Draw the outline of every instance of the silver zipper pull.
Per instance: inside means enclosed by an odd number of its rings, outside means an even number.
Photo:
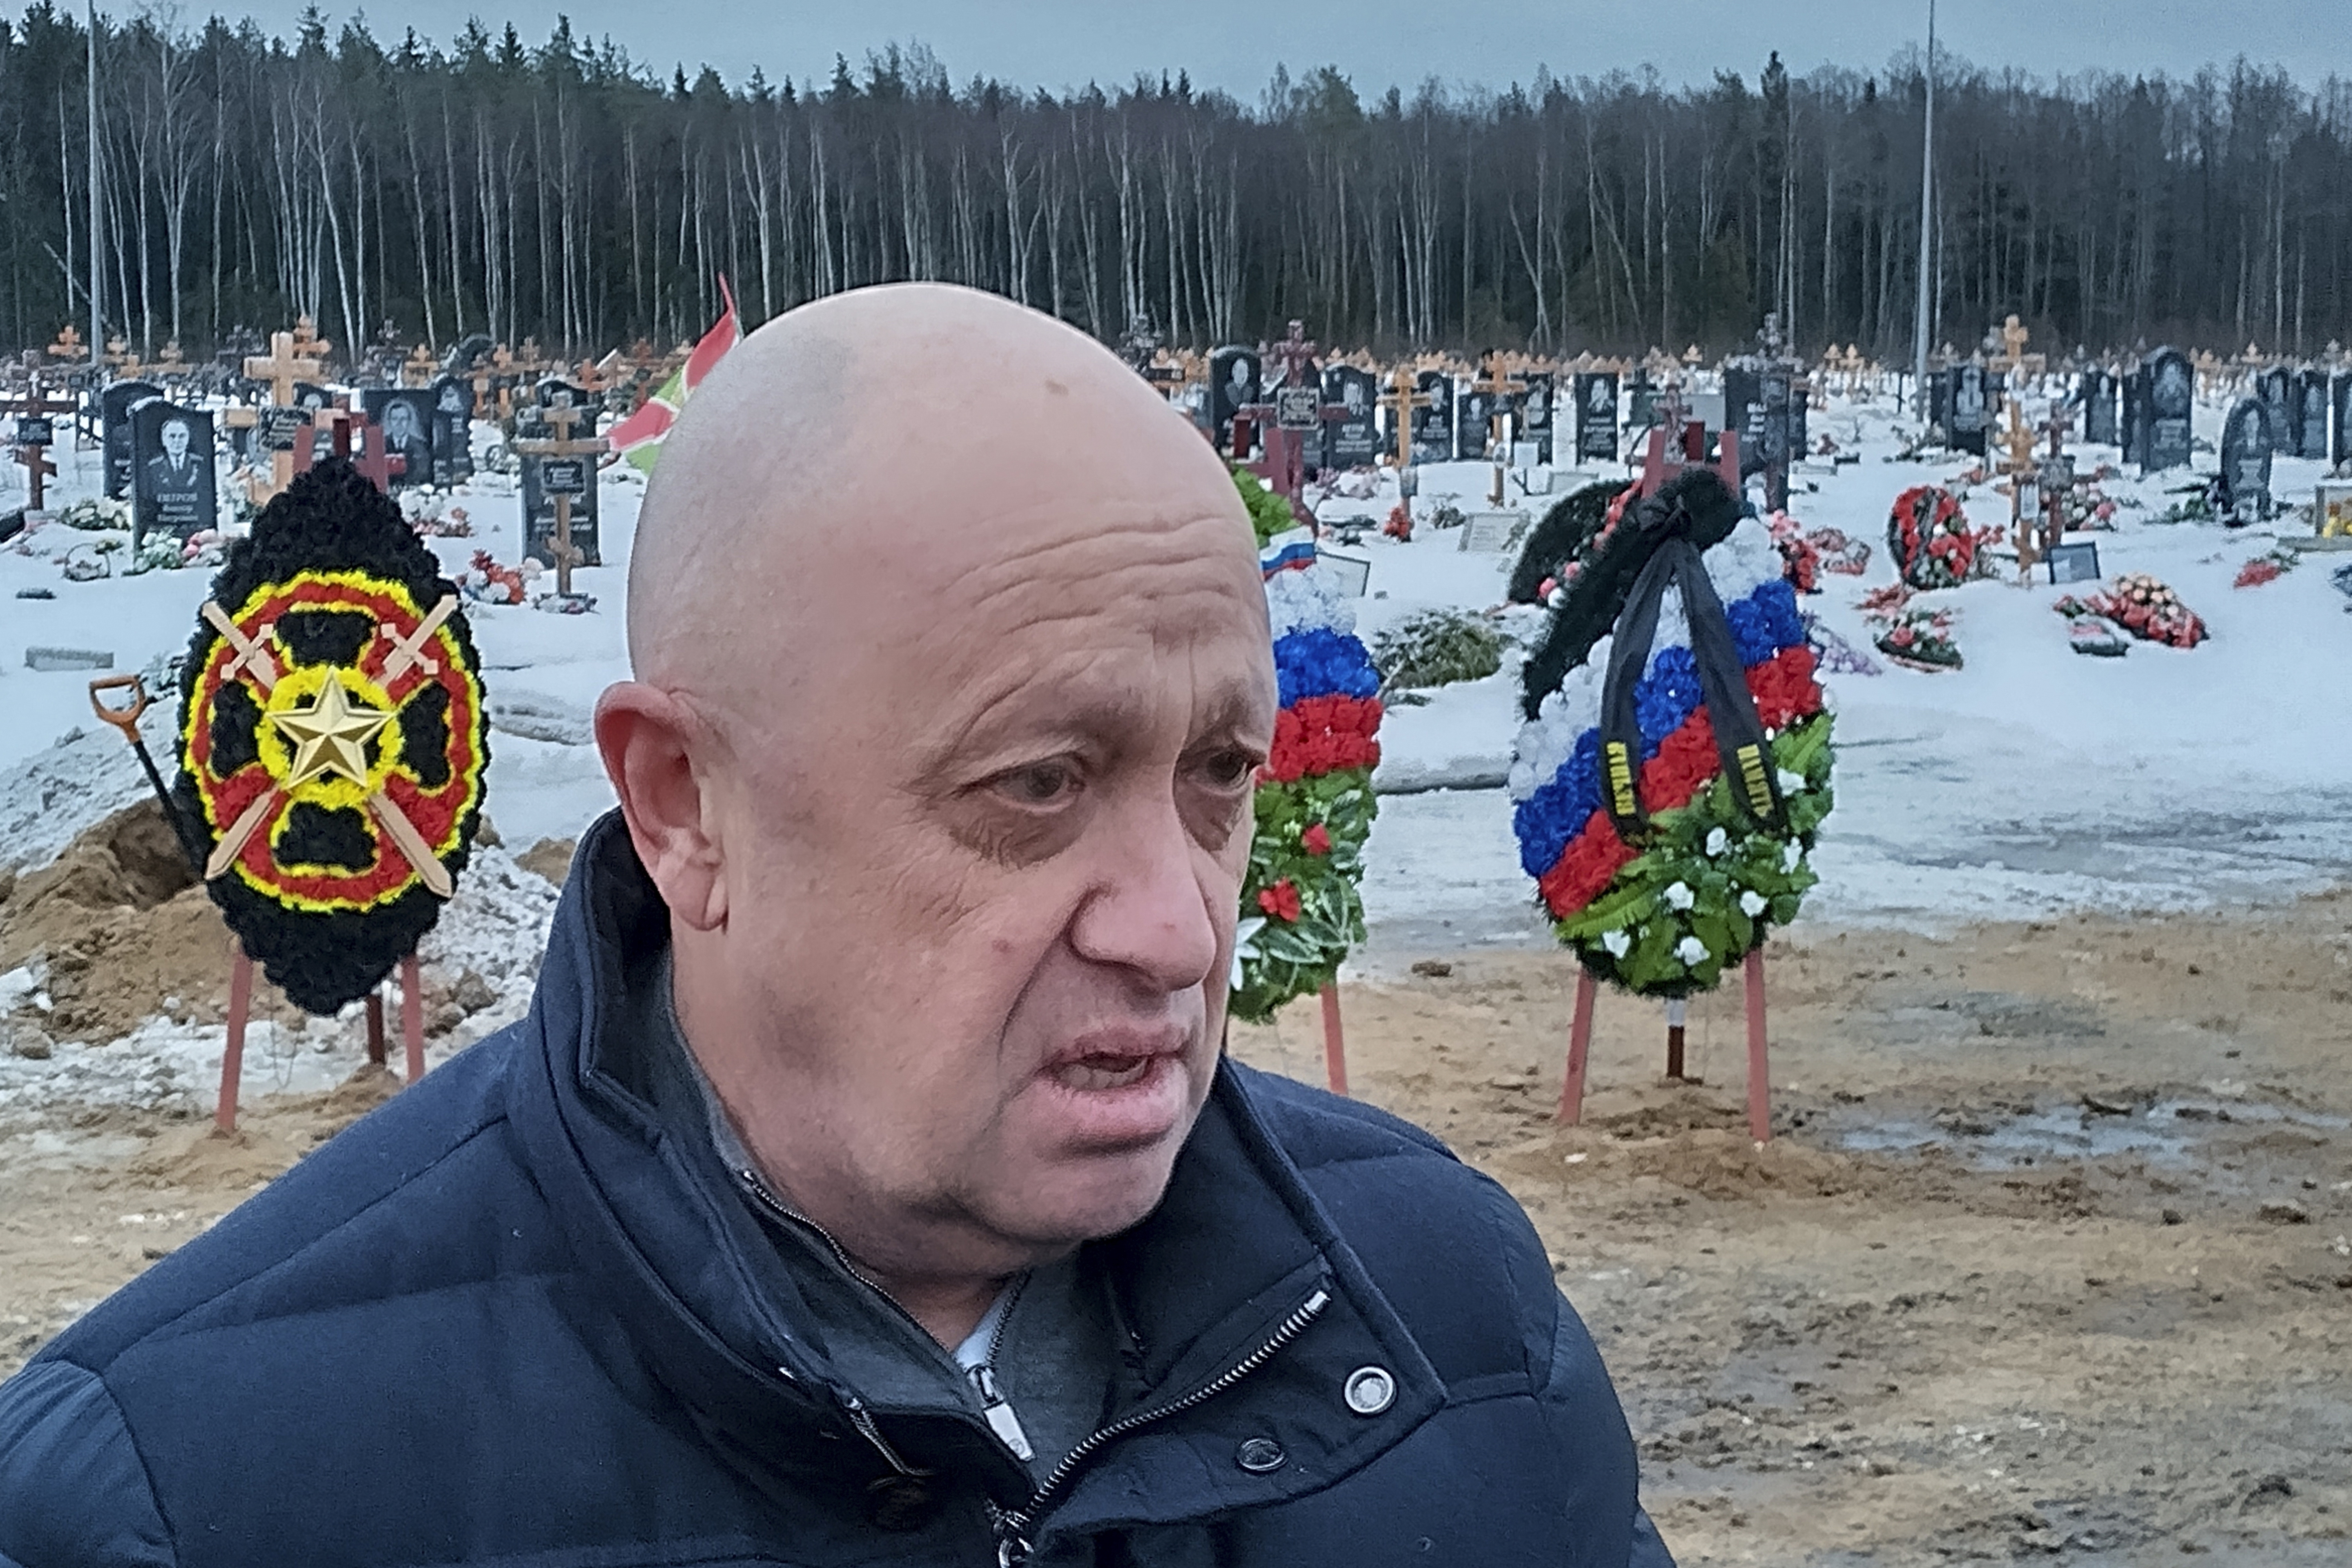
[[[969,1368],[968,1375],[982,1403],[984,1415],[992,1432],[1024,1463],[1034,1458],[1034,1450],[1013,1408],[999,1389],[991,1368],[984,1364]]]

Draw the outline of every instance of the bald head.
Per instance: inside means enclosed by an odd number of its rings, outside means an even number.
[[[1247,547],[1246,518],[1219,460],[1189,424],[1103,346],[1064,323],[994,295],[940,283],[855,289],[787,312],[749,335],[697,390],[667,438],[640,514],[628,579],[628,647],[639,679],[703,689],[722,664],[740,668],[743,636],[788,638],[811,626],[813,606],[852,612],[877,598],[950,591],[956,577],[991,554],[1016,555],[1056,510],[1126,521],[1219,515],[1235,524],[1234,548]]]
[[[770,1179],[949,1344],[967,1333],[1005,1275],[1132,1225],[1154,1205],[1215,1072],[1257,768],[1269,750],[1277,705],[1265,600],[1247,516],[1222,463],[1185,422],[1107,351],[1060,323],[993,297],[933,285],[859,290],[791,312],[749,337],[699,388],[670,437],[642,511],[629,581],[630,680],[599,700],[596,735],[639,856],[669,910],[674,998],[691,1048]]]

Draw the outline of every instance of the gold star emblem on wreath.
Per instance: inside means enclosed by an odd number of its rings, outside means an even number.
[[[311,707],[269,714],[270,721],[296,748],[284,786],[290,791],[332,772],[363,786],[369,780],[368,745],[394,716],[391,712],[352,703],[339,670],[331,668]]]

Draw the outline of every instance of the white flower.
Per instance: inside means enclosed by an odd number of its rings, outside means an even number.
[[[1784,873],[1793,873],[1801,858],[1801,847],[1798,843],[1791,841],[1784,846],[1782,859]]]
[[[1739,906],[1743,912],[1752,919],[1761,914],[1768,906],[1768,900],[1752,889],[1742,890],[1738,900]]]
[[[1631,940],[1622,929],[1603,931],[1600,940],[1604,949],[1614,958],[1622,959],[1631,949]]]
[[[1790,770],[1782,769],[1778,771],[1778,783],[1783,796],[1802,793],[1806,786],[1806,782],[1802,776]]]
[[[1240,921],[1237,926],[1230,984],[1230,989],[1237,992],[1245,984],[1244,968],[1245,960],[1258,958],[1260,954],[1254,942],[1255,936],[1266,923],[1263,918],[1252,917]]]
[[[1681,939],[1675,950],[1675,954],[1685,966],[1694,967],[1705,961],[1709,954],[1706,944],[1694,935]]]
[[[1710,858],[1722,856],[1728,845],[1728,835],[1723,827],[1717,826],[1710,830],[1706,842],[1706,852]]]
[[[1690,889],[1683,882],[1677,881],[1666,887],[1662,896],[1665,903],[1671,908],[1679,911],[1690,910],[1696,900]]]

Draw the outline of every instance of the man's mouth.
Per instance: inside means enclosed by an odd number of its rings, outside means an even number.
[[[1096,1052],[1057,1064],[1051,1069],[1055,1080],[1066,1088],[1079,1091],[1097,1091],[1120,1089],[1141,1081],[1162,1058],[1157,1053]]]
[[[1105,1152],[1155,1142],[1182,1123],[1190,1100],[1190,1079],[1183,1064],[1188,1039],[1181,1029],[1119,1029],[1092,1032],[1051,1057],[1041,1072],[1066,1136],[1077,1145]]]

